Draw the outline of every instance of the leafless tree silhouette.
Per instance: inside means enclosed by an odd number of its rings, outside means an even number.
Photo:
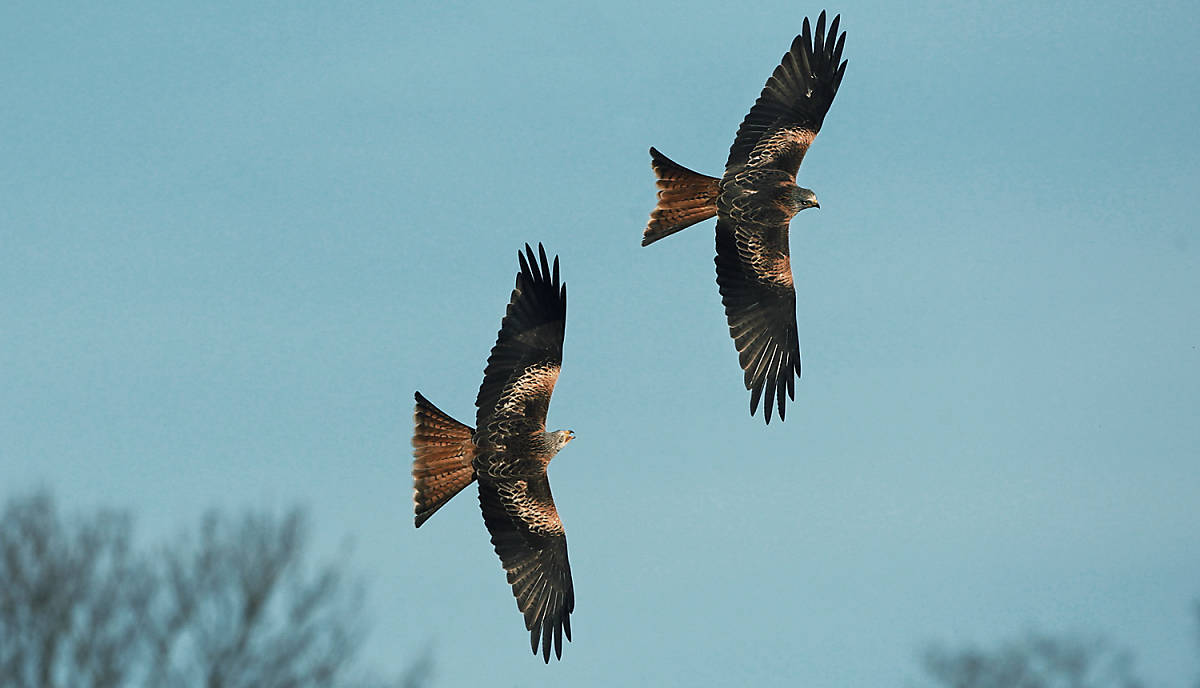
[[[1134,675],[1130,652],[1114,647],[1103,638],[1061,637],[1031,634],[1018,641],[1006,643],[996,649],[986,650],[971,648],[952,650],[936,646],[927,651],[922,659],[925,672],[935,685],[944,688],[1143,688],[1144,683]]]
[[[426,684],[432,668],[428,654],[403,676],[391,681],[369,680],[356,666],[357,649],[365,631],[359,624],[363,590],[334,566],[306,564],[307,521],[298,509],[280,517],[257,513],[233,518],[210,512],[196,531],[145,553],[133,547],[131,517],[122,513],[103,510],[85,519],[64,521],[48,493],[10,499],[0,516],[0,685],[17,688],[160,686],[205,686],[209,688],[309,688],[343,686],[402,686],[416,688]]]

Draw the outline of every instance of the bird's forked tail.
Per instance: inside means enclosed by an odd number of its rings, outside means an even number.
[[[443,413],[417,391],[415,401],[413,446],[414,460],[413,465],[415,524],[418,528],[443,505],[475,479],[472,462],[476,448],[472,440],[473,429]]]
[[[644,231],[642,245],[646,246],[657,240],[714,216],[717,211],[716,202],[719,191],[719,179],[701,174],[677,164],[652,147],[650,151],[653,168],[657,176],[658,202]]]

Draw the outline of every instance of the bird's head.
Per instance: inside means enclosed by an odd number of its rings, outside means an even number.
[[[809,208],[820,208],[816,195],[812,190],[797,186],[792,188],[791,193],[791,200],[796,212]]]
[[[551,434],[557,449],[560,449],[576,437],[575,436],[572,430],[559,430],[552,433]]]

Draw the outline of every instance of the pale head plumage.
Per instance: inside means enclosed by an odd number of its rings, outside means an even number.
[[[569,430],[559,430],[553,432],[547,433],[548,444],[553,456],[575,437],[573,431]]]

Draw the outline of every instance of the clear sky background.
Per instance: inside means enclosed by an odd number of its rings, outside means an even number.
[[[700,171],[719,175],[735,130],[814,4],[615,1],[567,9],[556,3],[259,3],[5,4],[0,16],[0,478],[5,496],[49,485],[67,508],[131,507],[148,539],[191,525],[205,508],[310,506],[323,557],[354,543],[348,566],[367,577],[373,629],[366,660],[396,670],[432,646],[438,685],[724,685],[899,686],[919,675],[916,653],[930,641],[994,643],[1027,630],[1103,632],[1132,648],[1154,685],[1183,688],[1200,673],[1192,602],[1200,596],[1200,162],[1198,158],[1200,9],[1193,3],[843,3],[848,74],[799,176],[823,204],[793,220],[791,239],[804,370],[785,423],[752,419],[714,280],[712,222],[642,249],[638,240],[655,198],[648,146]],[[471,492],[456,499],[418,532],[412,526],[409,438],[414,389],[467,423],[526,240],[560,255],[569,298],[565,361],[548,420],[577,434],[550,473],[568,535],[577,593],[575,640],[549,668],[534,657]]]

